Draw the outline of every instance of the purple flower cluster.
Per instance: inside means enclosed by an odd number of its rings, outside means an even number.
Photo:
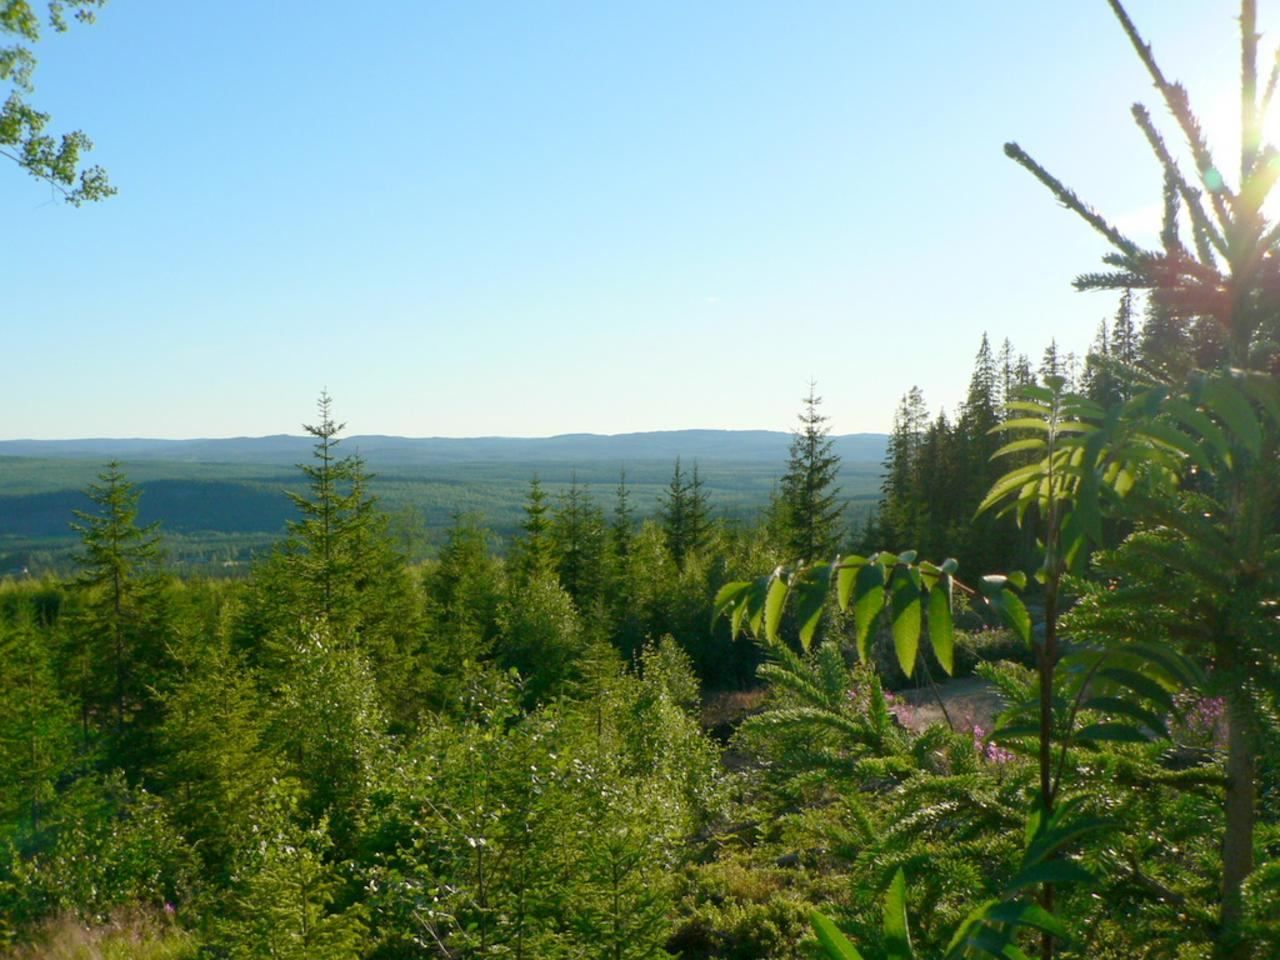
[[[987,732],[980,725],[973,723],[969,728],[969,732],[973,739],[975,749],[986,762],[1001,765],[1009,763],[1015,759],[1015,755],[1011,752],[990,741]]]
[[[1170,731],[1175,739],[1190,745],[1219,748],[1225,748],[1227,732],[1225,700],[1221,697],[1199,697],[1191,693],[1183,693],[1174,698],[1180,714]]]

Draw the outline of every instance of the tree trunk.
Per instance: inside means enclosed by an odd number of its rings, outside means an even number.
[[[1218,956],[1226,960],[1249,960],[1252,952],[1248,942],[1242,938],[1240,928],[1243,917],[1242,885],[1253,869],[1253,839],[1256,803],[1256,778],[1252,720],[1245,693],[1234,689],[1227,697],[1227,747],[1225,809],[1225,827],[1222,850],[1223,858],[1223,877]]]

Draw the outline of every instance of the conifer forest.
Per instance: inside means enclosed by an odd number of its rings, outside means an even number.
[[[240,576],[211,578],[170,564],[164,526],[139,521],[141,493],[123,462],[105,462],[71,523],[78,541],[73,571],[0,578],[0,956],[158,960],[509,958],[513,960],[960,960],[1263,960],[1280,957],[1280,225],[1272,218],[1280,152],[1262,134],[1280,78],[1280,60],[1260,47],[1254,0],[1239,3],[1238,100],[1243,129],[1239,157],[1213,152],[1191,104],[1119,0],[1108,2],[1158,98],[1132,115],[1164,181],[1160,246],[1144,247],[1055,176],[1053,160],[1006,143],[1008,177],[1038,180],[1044,203],[1028,216],[1072,218],[1108,245],[1103,265],[1060,264],[1110,306],[1087,357],[973,332],[972,376],[959,408],[938,413],[905,369],[874,512],[852,513],[819,382],[798,400],[793,442],[766,510],[728,517],[709,490],[707,464],[677,458],[655,512],[638,506],[624,472],[613,486],[528,481],[517,532],[506,538],[459,512],[429,559],[409,556],[371,485],[374,471],[344,443],[341,394],[300,412],[312,453],[298,468],[286,532]],[[82,134],[58,143],[44,132],[42,115],[16,95],[0,111],[0,150],[76,203],[113,200],[105,172],[81,169]],[[0,0],[0,75],[22,69],[36,4]],[[52,3],[55,18],[98,3]]]

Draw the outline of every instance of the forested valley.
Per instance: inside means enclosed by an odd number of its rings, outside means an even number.
[[[1127,293],[1084,364],[1048,348],[1039,363],[981,339],[967,397],[952,422],[911,389],[897,408],[877,514],[855,529],[844,519],[821,399],[807,397],[774,501],[753,526],[718,521],[696,466],[676,464],[657,516],[636,517],[624,478],[605,503],[579,484],[552,492],[531,477],[520,534],[502,550],[475,518],[459,515],[434,560],[410,565],[372,496],[364,461],[343,451],[330,400],[322,396],[288,537],[244,579],[178,578],[164,569],[163,530],[138,524],[139,492],[114,462],[88,491],[94,509],[77,514],[80,571],[72,579],[8,578],[0,589],[0,727],[4,752],[0,917],[14,956],[271,957],[810,957],[816,948],[811,913],[817,906],[875,953],[885,890],[913,919],[917,955],[938,955],[984,899],[1018,894],[1006,886],[1025,857],[1024,823],[1036,786],[1036,648],[1044,639],[1043,590],[992,589],[982,571],[1031,569],[1043,547],[1015,515],[976,510],[1006,467],[991,455],[1028,429],[1025,396],[1099,412],[1127,389],[1112,371],[1180,361],[1188,331],[1154,310],[1138,320]],[[1056,773],[1070,817],[1032,878],[1077,882],[1053,909],[1020,921],[1055,931],[1067,956],[1209,956],[1219,931],[1226,673],[1191,643],[1128,630],[1136,618],[1182,636],[1180,597],[1126,584],[1147,569],[1130,522],[1108,518],[1105,538],[1126,544],[1064,588],[1068,646],[1054,676]],[[1277,835],[1274,688],[1269,672],[1248,681],[1257,723],[1259,865],[1237,933],[1277,946],[1269,853]],[[946,566],[878,552],[885,544],[941,558],[955,544]],[[982,696],[951,698],[951,685],[972,675]],[[925,609],[930,643],[920,645],[919,609]],[[817,569],[802,558],[842,558]]]
[[[0,956],[123,960],[396,960],[400,958],[906,960],[921,958],[1263,960],[1280,956],[1280,236],[1263,212],[1280,164],[1260,133],[1280,72],[1259,84],[1255,3],[1240,3],[1242,151],[1235,190],[1217,168],[1183,88],[1167,80],[1121,3],[1110,3],[1196,162],[1197,177],[1185,176],[1145,107],[1133,111],[1163,173],[1161,246],[1141,247],[1012,142],[1005,153],[1110,244],[1103,272],[1078,276],[1077,288],[1103,292],[1109,311],[1086,358],[978,339],[967,395],[953,411],[933,410],[914,386],[895,409],[877,509],[854,523],[839,485],[826,407],[811,384],[769,507],[753,517],[725,519],[697,462],[676,461],[656,513],[637,511],[624,474],[610,492],[575,482],[552,489],[531,475],[517,533],[507,540],[460,512],[429,560],[409,555],[372,490],[369,465],[344,447],[338,405],[321,393],[285,536],[238,578],[179,573],[166,561],[164,529],[139,521],[140,491],[119,462],[105,463],[76,515],[75,573],[0,578]],[[65,174],[50,147],[25,159],[47,178]]]

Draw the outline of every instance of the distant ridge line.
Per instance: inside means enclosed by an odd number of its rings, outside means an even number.
[[[374,469],[383,466],[478,462],[509,463],[575,463],[672,461],[677,457],[708,462],[785,463],[792,435],[783,431],[693,429],[612,434],[577,433],[535,438],[506,437],[414,438],[372,434],[343,437],[340,449],[361,454]],[[295,464],[306,459],[313,441],[307,436],[280,434],[261,437],[191,439],[91,438],[72,440],[0,440],[0,457],[141,462],[167,461],[221,463]],[[835,452],[848,463],[881,463],[884,458],[887,435],[862,433],[832,436]]]

